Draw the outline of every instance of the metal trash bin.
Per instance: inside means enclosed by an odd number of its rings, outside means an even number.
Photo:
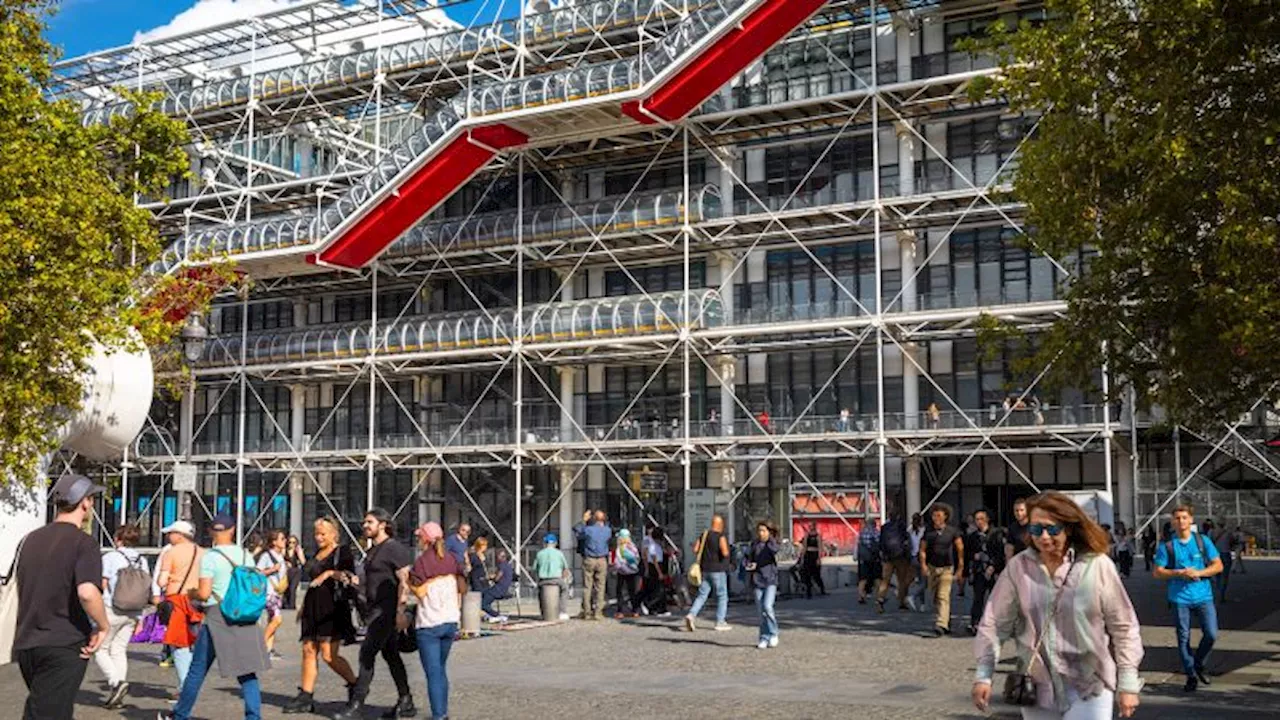
[[[560,597],[560,587],[558,583],[544,583],[539,586],[539,596],[541,612],[542,621],[555,621],[559,619]]]
[[[470,591],[465,594],[463,598],[461,617],[462,624],[461,631],[462,635],[478,635],[481,630],[481,614],[482,594],[477,591]]]

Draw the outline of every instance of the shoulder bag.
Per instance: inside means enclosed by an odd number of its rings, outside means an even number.
[[[156,613],[161,624],[168,627],[174,608],[174,603],[165,595],[157,606]],[[188,568],[181,582],[178,587],[180,594],[186,585],[199,553],[199,546],[192,542],[193,548],[193,556]]]
[[[689,585],[696,587],[701,585],[702,581],[701,559],[705,551],[706,540],[709,531],[704,531],[699,542],[699,549],[695,561],[688,570],[687,577]]]
[[[0,666],[13,662],[12,651],[16,638],[19,603],[19,589],[16,574],[21,553],[25,540],[25,536],[17,549],[8,574],[0,588]]]
[[[1003,695],[1005,702],[1011,705],[1025,707],[1033,707],[1038,705],[1038,689],[1030,673],[1038,657],[1046,634],[1043,627],[1031,657],[1024,672],[1009,673],[1006,677]],[[1054,622],[1063,590],[1064,590],[1076,561],[1073,557],[1062,586],[1055,595],[1050,615],[1045,619],[1045,627]]]

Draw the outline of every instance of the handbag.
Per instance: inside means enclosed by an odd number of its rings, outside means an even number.
[[[129,643],[134,644],[163,644],[166,631],[166,627],[160,623],[159,614],[153,613],[144,617],[131,637]]]
[[[1041,633],[1037,641],[1030,660],[1027,665],[1025,671],[1010,673],[1006,676],[1003,697],[1004,701],[1008,704],[1022,707],[1033,707],[1038,705],[1038,689],[1030,673],[1032,667],[1037,659],[1044,640],[1045,633]],[[1060,599],[1075,563],[1074,557],[1068,569],[1062,586],[1055,595],[1051,613],[1045,621],[1050,624],[1056,616]]]
[[[396,647],[399,652],[403,654],[410,654],[418,652],[417,634],[414,625],[414,612],[406,609],[405,614],[409,619],[409,627],[403,630],[397,630],[396,635]]]
[[[289,583],[286,569],[284,578],[275,577],[281,573],[278,568],[276,573],[268,578],[271,589],[278,595],[283,597],[287,591]],[[274,552],[268,550],[267,553],[275,566],[287,566],[286,560],[282,557],[278,558]]]
[[[709,531],[704,531],[699,542],[699,550],[694,562],[690,567],[687,573],[689,585],[696,587],[701,585],[702,581],[701,559],[705,550],[706,539]]]
[[[171,619],[174,607],[173,602],[166,597],[157,604],[156,614],[159,618],[160,623],[167,627]],[[193,553],[192,560],[179,586],[179,592],[185,586],[192,570],[199,552],[199,547],[193,543]]]
[[[0,588],[0,665],[12,663],[13,646],[16,640],[17,625],[19,606],[19,589],[16,573],[20,556],[25,540],[25,536],[17,549],[8,574]]]

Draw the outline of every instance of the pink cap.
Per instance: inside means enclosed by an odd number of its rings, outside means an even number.
[[[431,543],[443,538],[443,530],[437,522],[431,521],[424,524],[417,529],[416,534],[420,540],[426,543]]]

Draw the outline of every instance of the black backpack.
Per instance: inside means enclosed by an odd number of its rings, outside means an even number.
[[[1165,569],[1170,570],[1178,569],[1174,545],[1173,541],[1170,540],[1165,543],[1167,558]],[[1206,566],[1209,562],[1207,555],[1205,542],[1201,533],[1195,532],[1191,534],[1195,539],[1198,548]]]
[[[891,520],[882,528],[880,540],[880,548],[885,558],[892,560],[901,558],[909,555],[910,537],[905,523],[895,520]]]

